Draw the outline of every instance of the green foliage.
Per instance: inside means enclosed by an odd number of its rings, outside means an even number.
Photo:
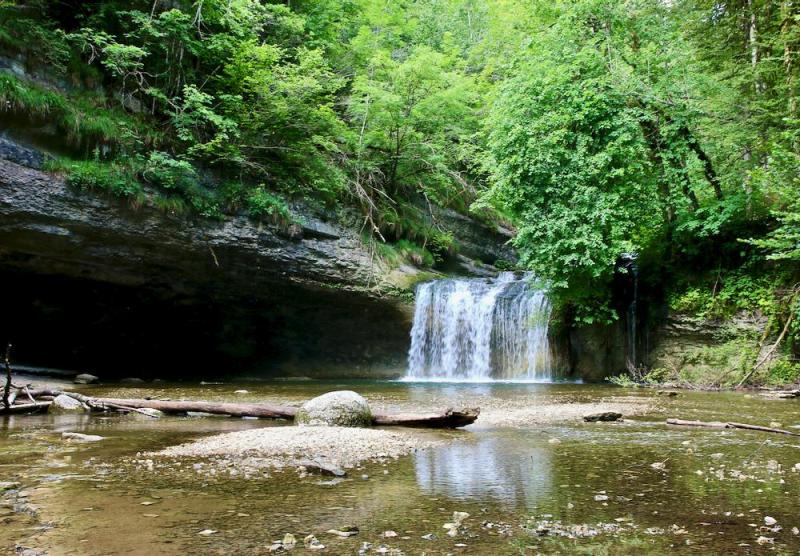
[[[100,162],[96,160],[89,160],[85,161],[63,161],[59,167],[67,172],[66,183],[71,186],[81,190],[99,191],[130,200],[134,204],[141,204],[144,194],[143,188],[136,178],[135,170],[129,164],[114,162]]]
[[[764,380],[766,385],[775,386],[782,386],[800,383],[800,362],[791,360],[787,358],[782,358],[768,367],[767,374]]]
[[[730,271],[711,273],[676,288],[669,298],[669,305],[672,310],[705,319],[717,319],[730,318],[740,311],[770,315],[774,315],[778,309],[778,301],[776,297],[775,290],[783,285],[779,276],[754,269],[760,263],[756,259],[755,264]]]
[[[301,0],[285,3],[250,0],[205,0],[198,2],[30,0],[0,3],[0,51],[25,60],[27,78],[0,72],[0,112],[63,136],[77,159],[67,169],[75,185],[137,198],[141,187],[165,213],[215,216],[245,210],[256,218],[291,222],[287,199],[299,197],[321,206],[354,205],[361,211],[361,224],[387,257],[429,267],[458,250],[458,240],[435,217],[442,206],[514,228],[521,267],[533,269],[553,290],[556,309],[570,325],[614,321],[611,288],[621,255],[638,253],[644,284],[666,290],[673,308],[711,318],[725,318],[741,310],[765,312],[778,327],[792,310],[774,291],[793,286],[800,277],[800,202],[800,139],[798,105],[800,14],[795,3],[628,0],[402,0]]]
[[[263,218],[276,223],[291,223],[293,219],[290,208],[285,200],[269,192],[263,186],[254,189],[250,191],[246,198],[246,204],[248,212],[253,218]]]
[[[0,73],[0,111],[29,118],[34,124],[39,125],[43,122],[51,122],[62,132],[67,143],[91,153],[99,144],[122,151],[130,151],[138,145],[154,145],[160,140],[159,134],[147,125],[117,109],[110,109],[103,106],[103,100],[89,95],[68,96],[24,81],[10,74]]]

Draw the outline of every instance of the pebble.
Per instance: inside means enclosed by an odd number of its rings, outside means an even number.
[[[217,533],[218,531],[210,529],[205,529],[197,533],[200,535],[205,536],[209,536]]]

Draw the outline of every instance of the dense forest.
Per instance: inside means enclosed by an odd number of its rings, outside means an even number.
[[[297,198],[347,214],[384,257],[404,257],[429,267],[458,243],[428,215],[434,206],[448,207],[482,220],[514,227],[519,266],[535,271],[551,288],[562,318],[576,325],[618,319],[610,292],[622,255],[636,253],[643,282],[661,293],[672,309],[707,318],[727,318],[741,311],[759,312],[770,320],[766,332],[779,339],[787,358],[772,370],[781,381],[795,380],[800,370],[791,353],[800,337],[798,289],[800,254],[800,133],[798,109],[800,6],[792,0],[404,0],[393,2],[373,0],[172,0],[94,1],[0,0],[0,48],[6,56],[23,61],[36,81],[12,72],[0,72],[0,107],[3,117],[56,125],[69,148],[48,169],[64,173],[72,187],[108,192],[133,206],[150,205],[169,213],[221,219],[236,211],[291,227],[290,201]]]

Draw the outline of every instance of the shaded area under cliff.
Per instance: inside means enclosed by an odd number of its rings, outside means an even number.
[[[232,297],[211,286],[190,294],[176,292],[166,285],[142,288],[89,280],[4,269],[0,271],[5,296],[0,323],[0,337],[14,341],[16,360],[32,365],[68,368],[111,377],[131,376],[212,379],[230,375],[267,376],[289,374],[297,376],[392,376],[403,372],[407,340],[406,315],[398,308],[382,305],[345,292],[328,292],[276,286],[251,297]]]

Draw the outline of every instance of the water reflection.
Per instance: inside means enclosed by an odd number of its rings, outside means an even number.
[[[512,442],[512,438],[497,434],[492,436],[448,445],[415,454],[415,474],[418,485],[425,494],[443,495],[460,500],[475,499],[491,500],[505,506],[529,509],[535,507],[544,498],[548,497],[552,489],[552,467],[550,450],[533,439],[529,442],[520,441],[519,436]]]

